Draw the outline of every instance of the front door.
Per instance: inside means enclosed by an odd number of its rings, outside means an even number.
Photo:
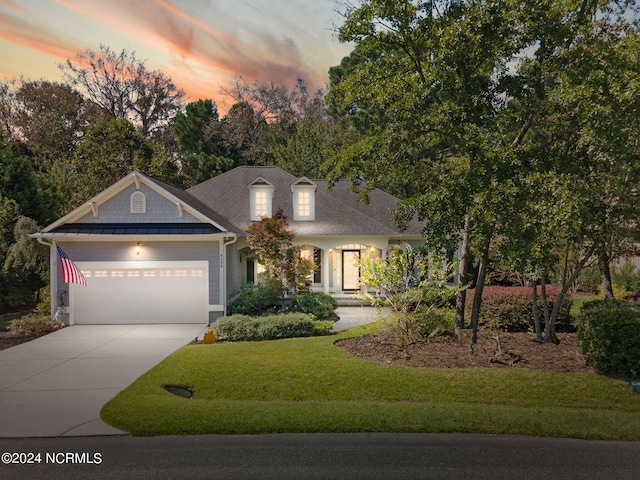
[[[343,290],[358,290],[360,285],[360,270],[358,264],[360,257],[360,250],[342,250],[342,262],[343,284]]]

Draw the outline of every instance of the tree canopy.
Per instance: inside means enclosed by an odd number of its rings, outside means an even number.
[[[531,247],[548,253],[536,256],[543,261],[563,258],[563,293],[595,253],[603,251],[610,260],[614,236],[622,244],[630,227],[637,224],[637,214],[627,208],[635,198],[637,154],[632,132],[637,124],[636,98],[625,103],[636,90],[637,29],[626,19],[632,6],[622,1],[469,0],[416,2],[397,0],[369,0],[347,8],[338,38],[357,44],[351,57],[335,70],[327,101],[338,112],[361,119],[368,116],[361,140],[336,155],[331,174],[334,179],[347,175],[365,196],[370,187],[388,188],[406,197],[397,214],[399,221],[415,215],[426,221],[425,236],[435,247],[460,243],[459,286],[456,321],[458,329],[464,326],[465,289],[473,283],[477,286],[470,325],[475,329],[492,241],[512,237],[511,223],[519,218],[529,246],[507,242],[521,257],[535,259]],[[473,280],[468,273],[473,254],[476,259],[477,274]],[[551,340],[554,334],[552,327],[544,338]]]

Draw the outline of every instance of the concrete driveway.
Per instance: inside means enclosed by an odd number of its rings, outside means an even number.
[[[38,437],[115,435],[124,433],[105,424],[98,416],[102,406],[141,375],[179,348],[187,344],[202,333],[206,325],[172,325],[81,325],[66,328],[24,344],[0,351],[0,437]]]

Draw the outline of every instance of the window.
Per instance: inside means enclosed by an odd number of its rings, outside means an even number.
[[[272,201],[276,191],[276,187],[262,177],[258,177],[249,185],[250,197],[250,221],[259,221],[263,218],[272,216]]]
[[[293,205],[294,221],[315,221],[315,193],[317,189],[317,185],[305,177],[303,177],[291,185]]]
[[[310,214],[310,193],[307,191],[298,192],[298,215],[301,217],[308,217]]]
[[[258,218],[269,216],[267,214],[267,193],[264,191],[256,191],[255,194],[255,216]]]
[[[146,213],[146,197],[144,193],[140,191],[135,191],[131,196],[130,201],[131,199],[131,214],[142,214]]]

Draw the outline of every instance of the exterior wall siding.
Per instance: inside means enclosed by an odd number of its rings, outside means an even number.
[[[201,223],[196,218],[186,212],[181,218],[177,206],[158,193],[142,183],[140,190],[145,194],[146,200],[146,213],[135,214],[131,214],[130,201],[131,194],[136,191],[135,185],[132,184],[121,192],[97,207],[98,211],[98,217],[94,218],[91,212],[78,219],[76,223]]]
[[[228,304],[229,300],[234,298],[239,293],[243,283],[242,268],[246,268],[246,264],[241,262],[240,254],[237,247],[237,242],[226,247],[227,251],[226,253],[227,257],[226,286],[227,284],[226,295],[226,303]]]

